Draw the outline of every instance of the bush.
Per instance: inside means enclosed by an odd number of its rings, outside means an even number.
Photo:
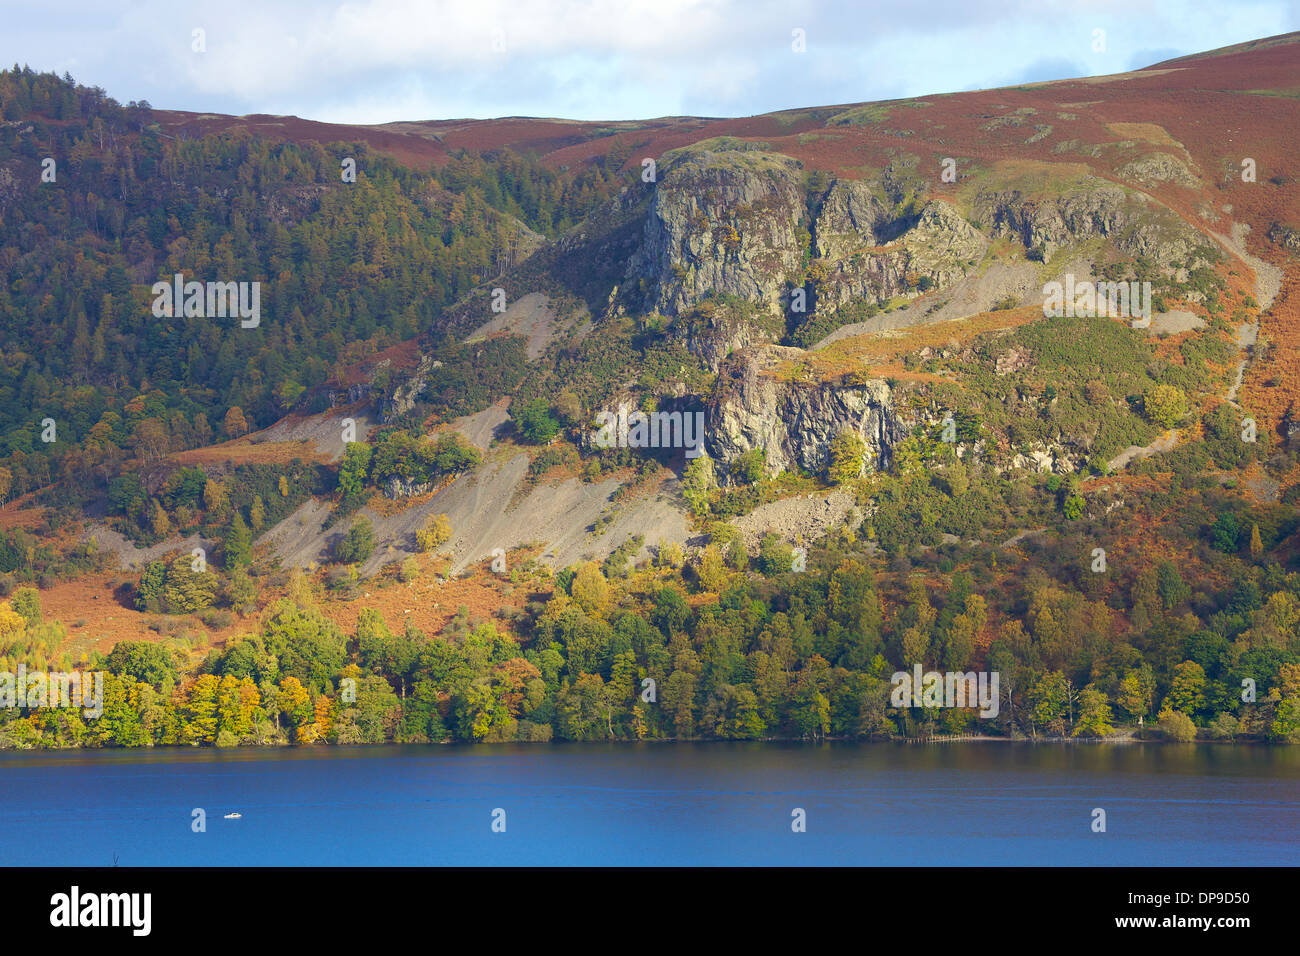
[[[1235,515],[1231,512],[1225,510],[1218,514],[1211,529],[1211,546],[1224,553],[1231,554],[1237,552],[1240,546],[1241,528]]]
[[[866,442],[854,431],[846,429],[837,434],[831,443],[829,451],[828,476],[830,480],[837,484],[860,477],[865,466],[867,450]]]
[[[1197,733],[1196,728],[1190,717],[1178,711],[1166,708],[1160,712],[1155,729],[1169,740],[1177,742],[1189,742],[1195,740]]]
[[[793,548],[787,543],[774,534],[769,533],[763,536],[760,543],[757,565],[762,574],[773,576],[790,572],[793,564]]]
[[[39,625],[42,621],[42,610],[39,593],[36,589],[29,587],[21,587],[14,591],[11,601],[12,607],[15,612],[25,619],[29,628]]]
[[[342,503],[345,508],[361,501],[364,495],[366,477],[369,470],[372,456],[371,446],[363,442],[348,442],[344,455],[339,467],[337,482],[337,487],[341,494]]]
[[[535,478],[542,475],[551,468],[572,463],[578,461],[578,455],[572,447],[566,444],[544,448],[534,457],[529,467],[529,475]]]
[[[220,630],[229,626],[235,618],[229,611],[212,608],[207,608],[199,612],[198,617],[205,626],[215,630]]]
[[[451,539],[453,531],[447,515],[442,513],[427,517],[424,526],[415,532],[417,546],[422,553],[434,551]]]
[[[1148,420],[1165,428],[1171,428],[1187,414],[1188,409],[1186,397],[1181,390],[1171,385],[1161,384],[1154,387],[1143,396],[1143,409]]]
[[[174,654],[162,645],[145,641],[122,641],[117,643],[103,661],[103,666],[111,673],[120,677],[130,677],[133,681],[158,687],[166,681],[174,681],[178,675],[177,663]]]
[[[136,589],[136,604],[138,609],[155,613],[182,614],[196,612],[211,605],[215,599],[216,575],[207,571],[194,571],[190,555],[180,555],[169,564],[161,560],[150,562],[144,569]]]
[[[359,574],[354,566],[332,568],[326,575],[325,582],[328,589],[332,591],[348,594],[355,594],[359,581]]]
[[[231,572],[223,584],[220,591],[221,603],[227,607],[241,613],[256,606],[258,594],[258,588],[253,580],[243,568],[239,568]]]
[[[512,416],[516,429],[525,440],[533,444],[545,445],[559,433],[561,425],[552,415],[549,403],[543,399],[538,398],[521,404],[516,408],[512,408]]]
[[[413,556],[408,556],[402,563],[399,569],[398,576],[400,581],[404,583],[408,583],[415,580],[419,574],[419,568],[418,564]]]
[[[743,453],[732,462],[730,470],[732,477],[743,484],[752,485],[762,480],[766,462],[764,452],[760,449],[752,449]]]
[[[386,434],[375,446],[370,465],[371,479],[377,486],[393,478],[405,479],[419,484],[458,474],[476,467],[482,459],[481,453],[457,432],[446,432],[434,442],[423,440],[401,431],[393,431]]]
[[[673,542],[661,542],[657,548],[655,565],[662,568],[677,569],[681,567],[683,560],[683,553],[681,547]]]
[[[1228,713],[1221,713],[1210,723],[1207,729],[1209,736],[1214,739],[1227,740],[1235,738],[1240,731],[1240,724],[1236,717]]]
[[[333,551],[334,561],[343,564],[354,564],[363,562],[373,554],[375,546],[374,528],[368,519],[362,517],[354,521],[346,534],[335,543]]]
[[[626,575],[628,562],[641,548],[644,542],[644,537],[640,534],[629,538],[612,551],[602,564],[602,571],[607,578],[618,578]]]

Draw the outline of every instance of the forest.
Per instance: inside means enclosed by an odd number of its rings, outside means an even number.
[[[996,554],[936,554],[916,568],[903,556],[886,565],[846,537],[810,551],[805,571],[794,571],[790,546],[769,535],[753,561],[722,523],[695,562],[667,545],[653,562],[630,567],[627,552],[553,573],[535,560],[516,558],[509,582],[529,596],[526,605],[495,620],[475,620],[464,610],[437,636],[411,626],[395,634],[373,610],[363,609],[355,632],[345,633],[321,611],[322,586],[293,571],[287,596],[267,610],[260,626],[187,670],[184,654],[164,644],[126,640],[86,663],[108,672],[103,716],[91,722],[67,708],[0,711],[0,747],[307,744],[328,742],[913,737],[937,734],[1102,738],[1139,725],[1158,737],[1300,741],[1300,576],[1262,558],[1260,529],[1214,518],[1213,543],[1202,552],[1224,583],[1211,591],[1168,559],[1117,574],[1125,582],[1109,600],[1076,569],[1066,568],[1069,539],[1034,555],[1028,571],[999,567]],[[993,720],[980,719],[973,708],[892,708],[888,699],[890,674],[915,661],[950,670],[987,669],[1000,673],[1001,710]],[[62,624],[43,622],[38,591],[25,586],[0,605],[0,667],[50,668]],[[158,586],[191,597],[201,575],[170,575],[164,567]],[[991,628],[996,633],[985,649],[978,642]]]
[[[486,158],[461,154],[440,170],[415,171],[371,152],[364,144],[272,143],[239,133],[178,140],[160,132],[147,103],[119,104],[100,89],[17,65],[0,76],[0,315],[23,318],[0,327],[0,501],[64,479],[88,491],[106,485],[131,457],[146,465],[165,455],[266,427],[294,407],[319,405],[325,383],[352,364],[417,334],[439,335],[442,310],[485,279],[500,274],[527,228],[548,236],[578,220],[621,182],[601,164],[564,179],[527,157],[503,151]],[[202,319],[154,317],[149,307],[151,284],[179,273],[203,281],[261,282],[263,320],[256,329]],[[356,183],[342,182],[340,161],[356,159]],[[53,182],[42,181],[46,158],[54,160]]]
[[[960,350],[907,354],[888,381],[923,423],[896,444],[888,468],[862,476],[862,439],[836,437],[824,472],[766,475],[758,450],[738,455],[722,482],[668,456],[593,450],[581,440],[595,404],[627,382],[646,405],[703,392],[711,374],[682,342],[740,305],[716,296],[677,317],[612,315],[603,333],[560,348],[548,370],[529,365],[522,335],[456,342],[446,311],[503,269],[527,233],[556,237],[594,211],[625,181],[626,149],[578,170],[558,171],[510,150],[455,154],[440,168],[414,171],[355,144],[274,143],[235,133],[184,139],[164,135],[146,102],[120,105],[100,90],[17,66],[0,74],[0,502],[34,491],[42,523],[0,528],[0,668],[104,670],[103,716],[62,708],[0,708],[0,749],[576,740],[918,738],[940,735],[1090,739],[1117,736],[1300,743],[1300,585],[1295,451],[1273,434],[1245,443],[1234,411],[1203,399],[1220,392],[1235,354],[1231,327],[1252,304],[1230,298],[1219,275],[1192,270],[1170,295],[1201,294],[1211,320],[1173,347],[1107,320],[1036,321]],[[588,483],[615,475],[623,485],[591,533],[603,534],[619,502],[658,480],[679,479],[696,547],[622,540],[608,557],[551,570],[533,548],[514,551],[504,574],[481,562],[464,576],[493,583],[501,598],[492,615],[461,608],[439,633],[392,627],[374,608],[360,608],[355,627],[337,624],[339,604],[425,576],[450,581],[445,514],[415,531],[418,555],[363,576],[377,545],[364,505],[434,492],[490,458],[442,423],[511,398],[505,442],[528,453],[530,482],[555,471]],[[350,366],[417,335],[432,363],[418,400],[329,464],[305,458],[222,467],[168,464],[168,456],[268,427],[289,411],[322,411]],[[43,592],[108,565],[94,541],[59,538],[88,509],[137,547],[198,534],[212,553],[173,550],[143,561],[115,598],[144,614],[160,636],[71,654],[76,622],[45,613]],[[268,285],[258,328],[152,315],[149,286],[174,274]],[[849,494],[862,511],[801,554],[774,534],[747,537],[726,520],[787,496],[835,489]],[[891,707],[890,675],[916,666],[998,672],[1002,697],[996,718],[980,719],[975,708]],[[323,568],[283,569],[253,540],[311,500],[328,501],[340,533]],[[967,451],[1059,439],[1088,452],[1070,474],[1010,474],[942,439],[935,423],[945,407]],[[1193,439],[1111,475],[1108,457],[1177,425]],[[187,619],[237,632],[220,647],[165,637],[166,622]],[[791,331],[800,345],[874,312],[853,307]],[[991,342],[1037,357],[1034,382],[1004,374]],[[340,181],[340,157],[357,159],[357,182]],[[54,181],[42,181],[43,159],[55,159]]]

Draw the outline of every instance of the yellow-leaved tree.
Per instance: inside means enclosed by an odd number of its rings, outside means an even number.
[[[610,601],[610,588],[598,564],[592,560],[580,566],[571,584],[571,596],[586,612],[598,614],[602,613]]]
[[[10,601],[0,602],[0,642],[5,642],[23,633],[27,626],[27,621],[13,609]]]

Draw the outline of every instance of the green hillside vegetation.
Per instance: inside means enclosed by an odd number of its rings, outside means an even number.
[[[456,153],[438,170],[412,171],[357,144],[278,144],[240,133],[179,140],[161,132],[147,104],[118,105],[101,91],[18,67],[0,74],[0,499],[35,491],[42,523],[0,529],[0,665],[107,670],[105,715],[90,721],[74,710],[0,709],[0,748],[582,740],[920,737],[940,733],[1097,737],[1136,730],[1173,741],[1192,737],[1300,742],[1300,603],[1296,455],[1267,430],[1243,442],[1244,409],[1220,402],[1239,356],[1233,328],[1245,320],[1207,245],[1164,271],[1088,247],[1101,279],[1152,278],[1155,307],[1193,305],[1209,322],[1173,341],[1112,319],[1053,318],[897,356],[908,373],[887,372],[900,427],[865,478],[869,445],[852,429],[831,436],[823,471],[768,474],[764,448],[681,467],[680,451],[589,448],[593,414],[624,401],[642,410],[701,408],[717,378],[690,347],[748,324],[754,338],[805,345],[891,306],[859,302],[789,327],[739,299],[715,294],[671,319],[637,306],[650,281],[627,278],[649,200],[631,145],[610,135],[607,155],[569,170],[508,150]],[[555,469],[589,482],[616,475],[621,485],[590,532],[610,535],[616,513],[671,464],[691,522],[692,548],[665,546],[640,563],[641,536],[608,542],[611,556],[550,572],[537,559],[514,563],[493,619],[457,614],[439,634],[392,630],[372,607],[346,632],[330,615],[361,592],[362,566],[396,549],[360,511],[378,495],[425,494],[480,465],[484,454],[445,423],[508,399],[510,426],[497,435],[528,450],[533,483]],[[179,463],[169,455],[246,435],[294,412],[325,412],[380,350],[419,337],[419,380],[393,362],[371,382],[383,425],[331,463]],[[212,553],[158,549],[113,595],[161,634],[94,653],[94,627],[46,619],[38,587],[109,566],[94,542],[63,532],[90,515],[142,547],[198,535]],[[914,666],[1001,674],[999,716],[982,721],[972,709],[890,707],[889,676]],[[188,279],[262,282],[262,322],[153,316],[150,286],[179,272]],[[818,541],[744,535],[726,519],[832,486],[858,509]],[[529,362],[524,335],[463,338],[488,320],[495,283],[547,295],[558,323],[543,358]],[[328,570],[290,573],[256,539],[312,499],[331,506]],[[804,182],[811,204],[829,180],[765,145],[726,136],[668,152],[661,163],[728,164]],[[961,196],[998,188],[1044,199],[1092,184],[1079,165],[1002,162],[979,168]],[[365,588],[414,585],[455,535],[444,514],[401,544],[423,554],[375,574]],[[926,184],[919,157],[899,154],[881,175],[883,195],[902,217],[915,215]],[[903,122],[914,101],[826,112],[831,126]],[[1181,443],[1108,476],[1110,459],[1178,428]],[[195,621],[234,637],[195,660],[185,633]],[[772,387],[804,384],[812,353],[777,369]],[[872,375],[866,366],[833,370],[847,384]],[[340,158],[357,159],[357,182],[340,181]],[[537,236],[564,237],[520,261]],[[41,183],[43,158],[57,160],[57,180]],[[1050,448],[1046,467],[1023,457]],[[951,412],[956,442],[937,423]]]
[[[524,157],[457,158],[436,176],[415,172],[369,152],[363,144],[272,144],[239,133],[176,141],[153,127],[148,104],[119,105],[102,91],[75,85],[71,79],[17,68],[0,73],[0,275],[0,464],[13,476],[8,491],[17,495],[65,477],[76,485],[106,484],[129,456],[149,462],[169,453],[269,425],[346,365],[394,343],[439,328],[443,309],[496,274],[518,245],[519,226],[507,210],[549,234],[577,220],[616,186],[598,171],[565,184]],[[237,319],[154,318],[150,285],[180,272],[190,281],[262,282],[261,321],[257,328],[241,328]],[[357,160],[356,183],[342,183],[339,164],[345,156]],[[56,161],[56,181],[40,182],[44,157]],[[56,424],[54,442],[42,441],[43,419]]]

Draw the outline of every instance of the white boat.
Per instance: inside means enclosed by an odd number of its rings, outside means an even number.
[[[231,813],[224,815],[224,819],[238,819],[242,818],[242,814],[235,812]]]

